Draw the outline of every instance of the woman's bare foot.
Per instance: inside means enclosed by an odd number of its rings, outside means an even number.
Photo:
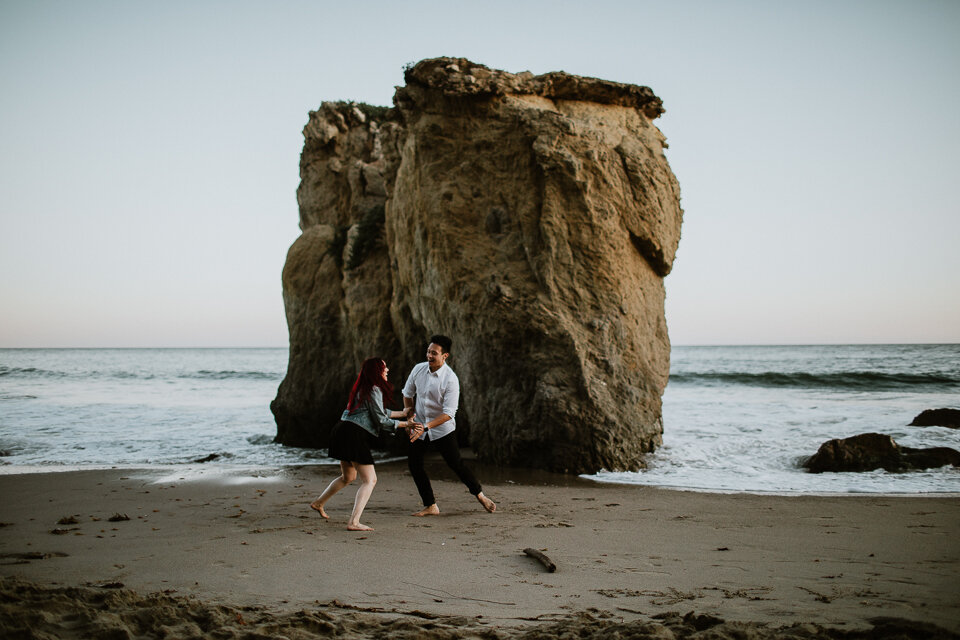
[[[492,513],[496,511],[497,506],[493,501],[488,498],[481,492],[476,496],[478,500],[488,512]]]
[[[315,510],[325,519],[329,519],[329,515],[325,511],[322,505],[315,502],[310,504],[310,507]]]
[[[440,511],[437,505],[435,503],[417,512],[411,515],[418,517],[427,516],[432,516],[439,515]]]
[[[374,528],[359,523],[355,524],[347,524],[347,530],[352,531],[374,531]]]

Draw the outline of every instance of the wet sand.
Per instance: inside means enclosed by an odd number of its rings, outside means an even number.
[[[161,626],[179,637],[340,637],[364,637],[388,632],[399,637],[551,637],[579,625],[583,637],[684,637],[704,629],[738,629],[744,637],[785,637],[786,629],[803,629],[820,637],[853,630],[878,638],[904,624],[909,637],[954,637],[960,630],[960,500],[956,497],[841,497],[711,494],[607,484],[548,474],[474,466],[488,496],[498,503],[497,513],[488,514],[436,458],[429,464],[442,514],[428,519],[409,516],[421,506],[403,462],[377,465],[379,481],[362,519],[376,531],[358,533],[345,531],[356,484],[339,493],[326,507],[332,519],[325,521],[307,506],[337,472],[331,465],[256,471],[108,470],[0,476],[0,636],[31,629],[58,637],[89,637],[93,629],[132,638]],[[522,550],[539,549],[557,565],[553,574]]]

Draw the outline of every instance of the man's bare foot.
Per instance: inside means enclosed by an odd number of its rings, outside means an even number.
[[[347,530],[352,531],[374,531],[374,528],[358,523],[354,525],[348,524],[347,526]]]
[[[310,504],[310,507],[315,510],[325,519],[329,519],[329,515],[325,511],[322,504],[321,506],[315,502]]]
[[[488,512],[492,513],[496,511],[497,506],[493,501],[488,498],[481,492],[476,496],[478,500]]]
[[[417,512],[411,515],[418,517],[427,516],[433,516],[441,514],[437,504],[433,504]]]

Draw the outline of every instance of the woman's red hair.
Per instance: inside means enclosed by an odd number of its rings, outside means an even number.
[[[352,411],[368,400],[373,387],[379,387],[383,394],[384,404],[392,403],[394,387],[382,376],[387,364],[381,359],[374,357],[364,361],[350,394],[347,407],[348,411]]]

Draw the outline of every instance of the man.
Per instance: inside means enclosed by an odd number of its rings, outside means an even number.
[[[455,432],[455,415],[459,399],[459,380],[451,368],[446,364],[453,341],[446,336],[434,335],[430,339],[426,354],[427,361],[416,365],[411,372],[402,391],[405,410],[409,416],[411,408],[424,428],[423,434],[410,443],[408,455],[408,465],[425,508],[412,515],[417,516],[439,515],[440,511],[436,503],[431,484],[424,467],[424,455],[430,446],[440,451],[444,460],[488,512],[496,511],[496,504],[484,495],[480,484],[461,458]]]

